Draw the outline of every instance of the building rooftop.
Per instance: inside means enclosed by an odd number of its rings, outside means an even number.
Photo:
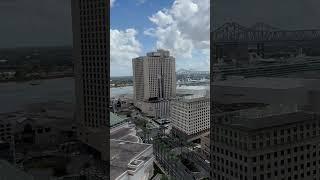
[[[177,99],[178,101],[187,103],[191,103],[201,101],[208,101],[211,99],[208,97],[201,96],[195,95],[191,95],[193,96],[186,96],[182,98]]]
[[[26,173],[15,167],[8,162],[3,160],[0,160],[0,179],[3,180],[34,180],[34,178],[30,175]]]
[[[170,56],[170,52],[166,50],[158,49],[158,50],[154,52],[150,52],[146,53],[146,56],[143,56],[137,57],[133,59],[134,61],[137,60],[143,60],[147,58],[148,57],[159,57],[170,58],[174,59],[173,56]]]
[[[133,133],[135,131],[131,128],[127,127],[122,127],[124,128],[120,128],[120,129],[110,133],[110,139],[119,139],[123,138],[128,135]]]
[[[268,106],[266,105],[268,104],[258,103],[252,103],[248,102],[238,103],[225,104],[217,102],[214,103],[214,109],[213,107],[214,112],[218,113],[225,112],[229,112],[241,110],[253,108],[260,108]]]
[[[291,78],[282,78],[262,77],[257,77],[253,78],[237,79],[235,80],[233,79],[221,81],[217,81],[213,82],[214,86],[220,86],[239,87],[258,88],[279,89],[288,89],[297,88],[314,85],[315,83],[320,84],[320,80],[314,79]]]
[[[42,127],[46,126],[55,127],[62,130],[71,130],[72,126],[74,123],[73,112],[71,103],[57,102],[53,102],[49,103],[41,103],[31,104],[25,111],[21,111],[9,113],[0,113],[0,119],[7,123],[10,123],[18,125],[26,122],[30,122],[35,126]]]
[[[305,122],[303,121],[313,120],[315,117],[315,115],[310,113],[299,111],[297,112],[285,113],[281,114],[265,116],[264,117],[252,118],[237,118],[233,119],[230,125],[234,126],[235,127],[243,128],[249,130],[256,130],[265,128],[269,128],[273,127],[282,126],[299,122]]]
[[[129,164],[135,159],[141,160],[141,159],[145,161],[153,157],[149,156],[151,157],[146,157],[140,156],[143,152],[150,148],[152,148],[152,145],[150,144],[135,143],[121,140],[115,140],[111,139],[110,142],[110,179],[115,179],[124,173],[129,169]]]
[[[111,112],[110,113],[110,126],[112,127],[116,125],[120,124],[126,121],[126,119],[115,114]]]
[[[155,52],[151,52],[147,53],[147,56],[150,57],[161,57],[159,56],[165,57],[169,57],[170,56],[170,52],[166,50],[160,49],[159,49]]]

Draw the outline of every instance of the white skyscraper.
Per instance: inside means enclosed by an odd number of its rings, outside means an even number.
[[[134,104],[143,111],[153,116],[161,118],[169,115],[169,106],[171,98],[175,97],[176,93],[176,85],[175,62],[175,58],[170,55],[169,51],[162,50],[158,50],[154,52],[147,53],[147,56],[139,57],[133,59],[133,73],[134,95]]]

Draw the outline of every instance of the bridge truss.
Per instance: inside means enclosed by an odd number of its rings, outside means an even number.
[[[297,42],[316,41],[320,41],[320,29],[298,30],[282,30],[263,23],[257,23],[251,27],[246,27],[236,23],[232,22],[233,23],[226,23],[222,26],[214,31],[212,37],[215,45],[236,44],[254,44],[263,43],[286,42]]]

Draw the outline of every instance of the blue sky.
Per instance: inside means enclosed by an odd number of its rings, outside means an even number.
[[[148,0],[143,1],[135,0],[117,0],[113,5],[111,11],[110,16],[111,14],[110,21],[110,29],[121,29],[123,30],[129,28],[133,28],[137,30],[139,34],[138,33],[137,38],[143,45],[143,53],[153,48],[154,47],[155,39],[150,37],[143,34],[143,32],[149,28],[153,27],[151,21],[147,18],[161,9],[171,6],[174,0]]]
[[[123,76],[132,75],[131,59],[138,56],[143,56],[147,52],[160,48],[169,50],[176,59],[176,64],[177,70],[182,68],[186,69],[209,70],[209,0],[111,0],[110,34],[111,38],[110,44],[111,62],[111,76]]]

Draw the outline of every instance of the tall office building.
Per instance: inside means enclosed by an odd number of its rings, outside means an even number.
[[[176,95],[176,85],[175,62],[175,58],[170,55],[169,51],[162,50],[158,50],[155,52],[150,52],[145,56],[132,59],[133,71],[134,97],[134,104],[143,111],[149,114],[156,116],[164,116],[168,115],[169,111],[168,107],[170,103],[168,101]]]
[[[109,22],[109,6],[108,1],[94,0],[72,0],[73,39],[75,80],[76,92],[76,119],[78,123],[79,134],[79,139],[85,143],[89,144],[96,144],[93,142],[89,142],[89,136],[98,131],[103,131],[105,135],[105,141],[109,140],[108,135],[109,114],[108,110],[109,104],[109,51],[107,48],[109,36],[109,30],[108,26]]]

